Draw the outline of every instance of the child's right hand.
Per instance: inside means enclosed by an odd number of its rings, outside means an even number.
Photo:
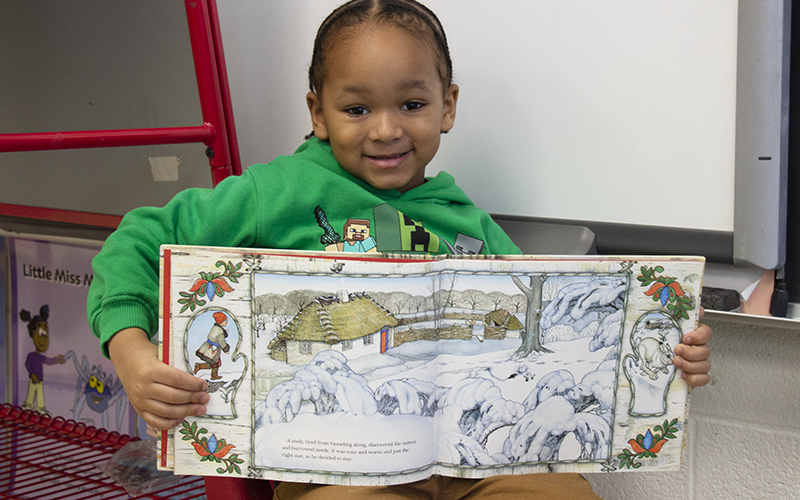
[[[145,332],[137,328],[130,328],[121,331],[114,335],[108,344],[109,354],[119,378],[124,386],[127,396],[137,413],[149,424],[159,429],[169,429],[175,427],[187,416],[200,416],[205,414],[205,405],[209,400],[206,381],[163,363],[158,358],[158,348],[150,342]]]

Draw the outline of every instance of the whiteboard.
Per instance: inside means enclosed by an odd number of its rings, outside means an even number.
[[[430,0],[425,3],[437,13],[447,32],[454,66],[454,77],[461,90],[455,128],[443,138],[440,152],[427,169],[428,176],[446,169],[478,205],[495,214],[582,220],[725,231],[733,231],[737,36],[737,0],[606,0],[495,0]],[[243,165],[248,165],[293,152],[311,128],[306,106],[307,74],[316,29],[339,0],[240,0],[219,2],[221,26]]]

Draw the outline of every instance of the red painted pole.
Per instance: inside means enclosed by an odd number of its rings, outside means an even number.
[[[58,222],[87,226],[102,227],[116,229],[121,221],[122,217],[114,215],[85,212],[72,211],[40,207],[17,205],[0,203],[0,215]]]
[[[222,102],[229,148],[232,164],[232,174],[241,176],[242,168],[237,138],[229,84],[222,42],[222,38],[217,7],[216,0],[208,0],[209,4],[212,35],[216,57],[218,72],[218,79],[220,86],[220,94]]]
[[[205,126],[212,127],[215,133],[213,140],[205,142],[212,172],[212,180],[214,185],[233,173],[227,133],[224,132],[226,126],[221,93],[221,87],[218,76],[219,72],[213,41],[209,7],[206,1],[186,0],[185,4],[199,93],[201,108]]]
[[[198,127],[188,127],[153,129],[142,129],[64,132],[8,134],[0,134],[0,152],[11,152],[110,147],[131,146],[158,144],[172,144],[210,141],[214,136],[214,129],[210,124]]]

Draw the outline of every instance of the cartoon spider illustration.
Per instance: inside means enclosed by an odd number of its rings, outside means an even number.
[[[100,365],[90,366],[87,358],[84,354],[79,365],[76,354],[72,351],[68,351],[63,357],[73,359],[78,376],[73,412],[75,421],[94,424],[93,418],[80,418],[80,415],[86,405],[91,410],[101,415],[103,429],[120,431],[128,400],[120,380],[115,378],[112,374],[106,374]],[[109,411],[112,407],[116,409],[116,429],[109,429]]]

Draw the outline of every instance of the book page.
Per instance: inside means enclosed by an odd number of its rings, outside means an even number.
[[[163,336],[171,364],[208,380],[211,399],[206,417],[187,420],[166,442],[174,444],[174,470],[186,474],[219,474],[336,484],[392,484],[415,481],[436,474],[465,477],[563,471],[675,470],[680,464],[687,389],[672,364],[672,350],[684,334],[696,328],[703,269],[702,258],[506,257],[485,258],[375,257],[208,248],[164,247],[165,289]]]

